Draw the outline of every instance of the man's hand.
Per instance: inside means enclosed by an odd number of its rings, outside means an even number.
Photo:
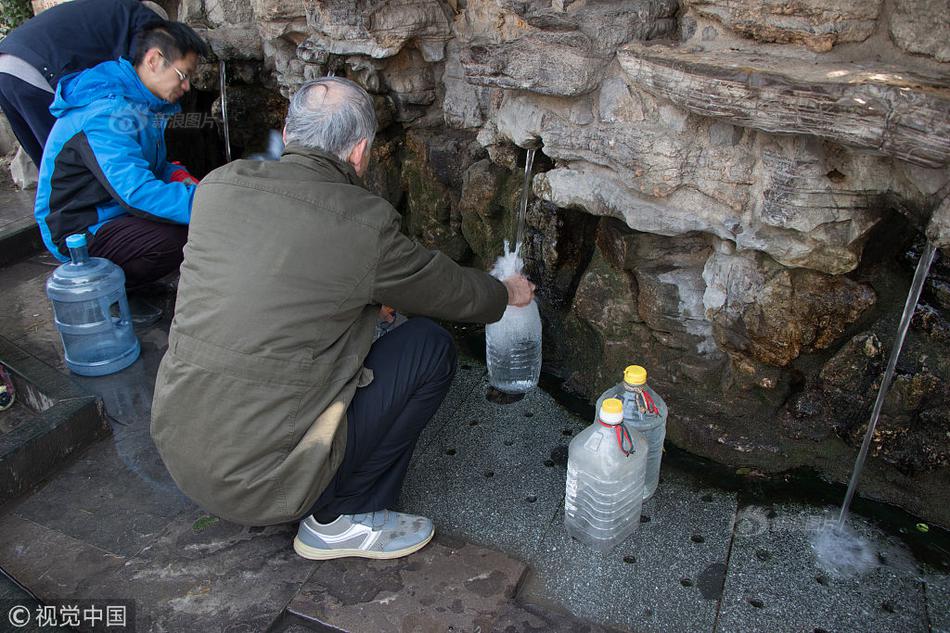
[[[390,323],[394,322],[395,318],[395,309],[389,306],[381,305],[378,317],[380,321]]]
[[[529,304],[534,297],[535,284],[531,283],[524,275],[516,275],[502,280],[508,291],[508,304],[518,307],[523,307]]]

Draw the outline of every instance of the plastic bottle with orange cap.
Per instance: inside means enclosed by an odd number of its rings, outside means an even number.
[[[605,391],[598,400],[596,408],[599,412],[603,401],[612,398],[620,399],[622,403],[624,421],[628,428],[641,432],[646,439],[649,451],[646,469],[646,479],[644,489],[644,501],[652,496],[658,487],[668,413],[666,402],[647,384],[647,370],[638,364],[625,367],[623,381]]]

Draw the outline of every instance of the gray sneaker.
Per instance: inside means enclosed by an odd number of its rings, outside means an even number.
[[[295,552],[306,559],[322,560],[346,557],[360,557],[378,559],[392,559],[408,555],[424,547],[434,536],[434,526],[429,518],[384,510],[378,512],[349,515],[342,515],[329,524],[319,524],[313,516],[309,516],[300,523],[294,545]]]

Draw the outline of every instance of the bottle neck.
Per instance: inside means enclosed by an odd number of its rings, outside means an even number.
[[[79,247],[69,247],[69,253],[72,264],[77,265],[83,264],[88,262],[90,258],[88,252],[88,246],[84,245]]]

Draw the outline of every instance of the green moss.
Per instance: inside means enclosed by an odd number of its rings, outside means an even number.
[[[201,517],[194,522],[192,528],[195,533],[200,532],[216,524],[220,520],[216,517],[210,515]]]

